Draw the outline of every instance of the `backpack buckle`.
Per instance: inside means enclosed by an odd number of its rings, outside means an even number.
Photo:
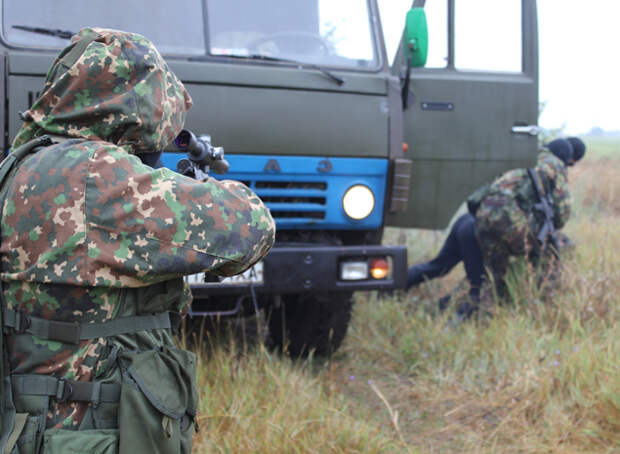
[[[171,327],[172,333],[176,335],[180,332],[181,323],[183,318],[182,314],[178,312],[168,312],[170,320]]]
[[[63,379],[59,379],[58,382],[55,398],[58,403],[62,403],[67,402],[70,397],[72,396],[73,392],[73,388],[69,380]]]
[[[17,310],[16,313],[14,331],[15,329],[16,334],[22,334],[26,332],[32,325],[32,321],[29,315],[23,310]]]

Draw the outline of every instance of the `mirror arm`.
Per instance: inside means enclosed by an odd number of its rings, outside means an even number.
[[[407,67],[401,93],[403,111],[407,109],[408,106],[409,90],[411,72],[412,62],[412,56],[411,52],[408,52],[407,63]]]

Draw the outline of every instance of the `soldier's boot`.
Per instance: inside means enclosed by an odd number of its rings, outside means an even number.
[[[457,308],[456,312],[456,316],[464,321],[469,319],[477,313],[479,308],[477,302],[469,301],[463,301]]]
[[[446,325],[445,329],[453,328],[460,325],[466,321],[474,317],[478,313],[479,307],[479,303],[476,299],[471,297],[466,300],[459,303],[455,312]]]
[[[438,305],[439,309],[441,312],[445,311],[448,307],[450,303],[452,296],[452,294],[446,294],[438,300]]]

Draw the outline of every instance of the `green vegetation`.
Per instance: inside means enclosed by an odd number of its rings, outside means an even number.
[[[613,158],[620,158],[620,135],[616,136],[597,136],[594,135],[590,136],[582,137],[587,146],[589,151],[593,151],[591,159],[596,158],[608,157]]]
[[[295,362],[270,352],[260,344],[243,343],[244,336],[226,336],[218,343],[212,336],[202,356],[199,378],[202,396],[195,452],[238,453],[475,453],[611,453],[620,451],[620,259],[620,158],[620,143],[613,145],[590,144],[590,150],[583,162],[569,172],[575,203],[574,214],[565,231],[577,243],[574,255],[566,260],[560,287],[545,300],[525,273],[516,280],[516,303],[499,309],[495,316],[451,327],[449,314],[438,314],[436,300],[460,282],[464,273],[460,268],[445,278],[428,283],[415,290],[380,300],[374,293],[358,296],[351,328],[341,350],[331,360],[313,358]],[[388,231],[388,242],[408,244],[411,262],[431,257],[442,243],[443,235],[434,231]]]

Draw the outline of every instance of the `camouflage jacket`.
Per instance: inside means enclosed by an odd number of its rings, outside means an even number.
[[[143,164],[135,154],[162,150],[181,130],[192,99],[149,40],[135,34],[103,29],[83,29],[49,69],[42,94],[23,116],[25,123],[13,143],[14,148],[46,133],[66,139],[25,158],[2,189],[3,204],[0,253],[5,302],[9,308],[22,310],[34,316],[61,321],[102,322],[119,316],[151,311],[182,310],[192,299],[187,289],[181,301],[164,302],[156,307],[137,307],[129,302],[143,300],[138,295],[191,273],[207,271],[224,276],[242,272],[265,255],[274,242],[275,226],[268,210],[253,192],[237,181],[195,181],[164,168],[156,170]],[[21,335],[8,340],[12,374],[49,374],[61,378],[88,381],[102,373],[102,357],[112,339],[82,340],[78,346]],[[65,403],[52,408],[47,427],[78,427],[86,410],[87,404]],[[134,338],[116,342],[142,344],[145,349],[164,341],[161,334],[140,342]]]
[[[471,206],[475,207],[476,229],[483,253],[494,250],[501,254],[524,255],[535,245],[535,235],[541,227],[541,220],[535,211],[534,206],[538,201],[532,182],[526,169],[515,169],[504,174],[472,195],[468,201]],[[553,201],[553,222],[556,229],[562,228],[570,216],[570,199],[567,180],[567,170],[563,162],[548,151],[542,151],[539,155],[535,169],[540,185],[546,193],[550,193]]]

